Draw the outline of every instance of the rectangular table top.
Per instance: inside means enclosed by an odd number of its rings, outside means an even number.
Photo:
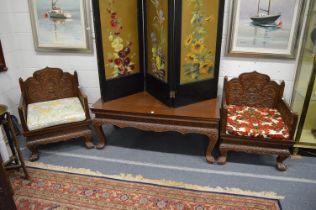
[[[141,92],[132,95],[113,100],[112,101],[104,102],[100,99],[94,103],[91,109],[93,113],[99,113],[103,111],[110,112],[115,112],[135,114],[146,114],[150,115],[186,117],[198,118],[215,120],[219,120],[219,106],[217,98],[203,101],[177,108],[169,107],[164,104],[146,92]]]

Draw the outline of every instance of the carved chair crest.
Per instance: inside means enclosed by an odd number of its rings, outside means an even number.
[[[259,73],[254,71],[255,72],[245,73],[241,74],[238,78],[234,78],[229,81],[227,77],[225,77],[224,84],[224,92],[226,99],[227,104],[241,105],[261,107],[268,107],[272,108],[275,107],[279,100],[282,99],[285,84],[282,82],[279,86],[275,81],[271,81],[269,76],[264,74]]]
[[[20,78],[19,83],[20,81],[20,86],[23,97],[27,104],[38,102],[58,99],[78,96],[78,79],[76,71],[73,75],[67,72],[63,72],[60,68],[54,68],[46,67],[46,68],[33,72],[33,76],[24,81]]]

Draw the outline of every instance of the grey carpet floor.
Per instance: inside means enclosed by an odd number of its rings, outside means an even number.
[[[305,156],[301,159],[296,160],[292,159],[287,159],[288,170],[285,172],[280,172],[275,169],[275,157],[271,156],[263,156],[248,154],[230,152],[227,165],[208,164],[205,159],[205,152],[207,144],[207,139],[205,136],[193,134],[185,135],[173,132],[156,133],[152,132],[146,132],[130,128],[121,129],[110,126],[105,126],[104,130],[107,137],[108,143],[107,147],[101,150],[94,149],[88,150],[83,147],[83,140],[80,139],[66,142],[53,144],[40,147],[40,158],[39,162],[56,165],[78,168],[86,168],[112,175],[116,175],[121,173],[139,175],[149,179],[164,179],[198,185],[214,187],[218,186],[223,187],[234,187],[254,191],[271,191],[286,197],[281,202],[282,208],[286,210],[311,210],[316,209],[316,158]],[[22,136],[20,139],[23,155],[27,159],[31,153],[24,147],[25,141]],[[218,151],[215,151],[215,155],[218,155]],[[93,141],[97,142],[96,137]]]

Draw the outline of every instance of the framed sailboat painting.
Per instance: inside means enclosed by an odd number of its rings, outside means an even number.
[[[34,42],[35,51],[83,52],[92,52],[91,25],[89,1],[83,0],[29,0],[29,6]]]
[[[226,51],[229,56],[259,57],[274,58],[282,58],[295,59],[300,30],[302,23],[305,0],[232,0],[230,6],[231,12]]]

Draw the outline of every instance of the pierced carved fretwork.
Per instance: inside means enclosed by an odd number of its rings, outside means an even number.
[[[282,98],[284,87],[284,81],[280,85],[273,81],[271,81],[269,76],[255,72],[250,73],[245,73],[240,75],[239,78],[236,78],[229,81],[225,77],[225,88],[226,100],[227,104],[244,105],[248,106],[267,107],[273,108],[277,103],[281,95]]]
[[[81,137],[84,139],[86,148],[90,149],[95,147],[92,141],[92,134],[89,125],[91,123],[87,98],[79,89],[77,73],[72,74],[65,72],[58,68],[51,68],[47,67],[45,68],[34,72],[33,76],[23,81],[20,77],[20,86],[22,94],[19,106],[19,114],[23,130],[23,134],[26,138],[26,146],[32,152],[30,159],[32,161],[36,161],[39,157],[38,146],[55,142],[59,142]],[[78,97],[84,109],[86,117],[84,121],[63,124],[30,131],[27,126],[27,107],[30,103],[41,102],[64,98],[68,97]]]
[[[46,67],[47,68],[34,72],[33,76],[24,81],[20,78],[20,85],[23,96],[28,104],[38,102],[58,99],[78,96],[77,92],[78,84],[77,74],[72,75],[68,72],[64,72],[60,69],[56,68],[52,68]]]

